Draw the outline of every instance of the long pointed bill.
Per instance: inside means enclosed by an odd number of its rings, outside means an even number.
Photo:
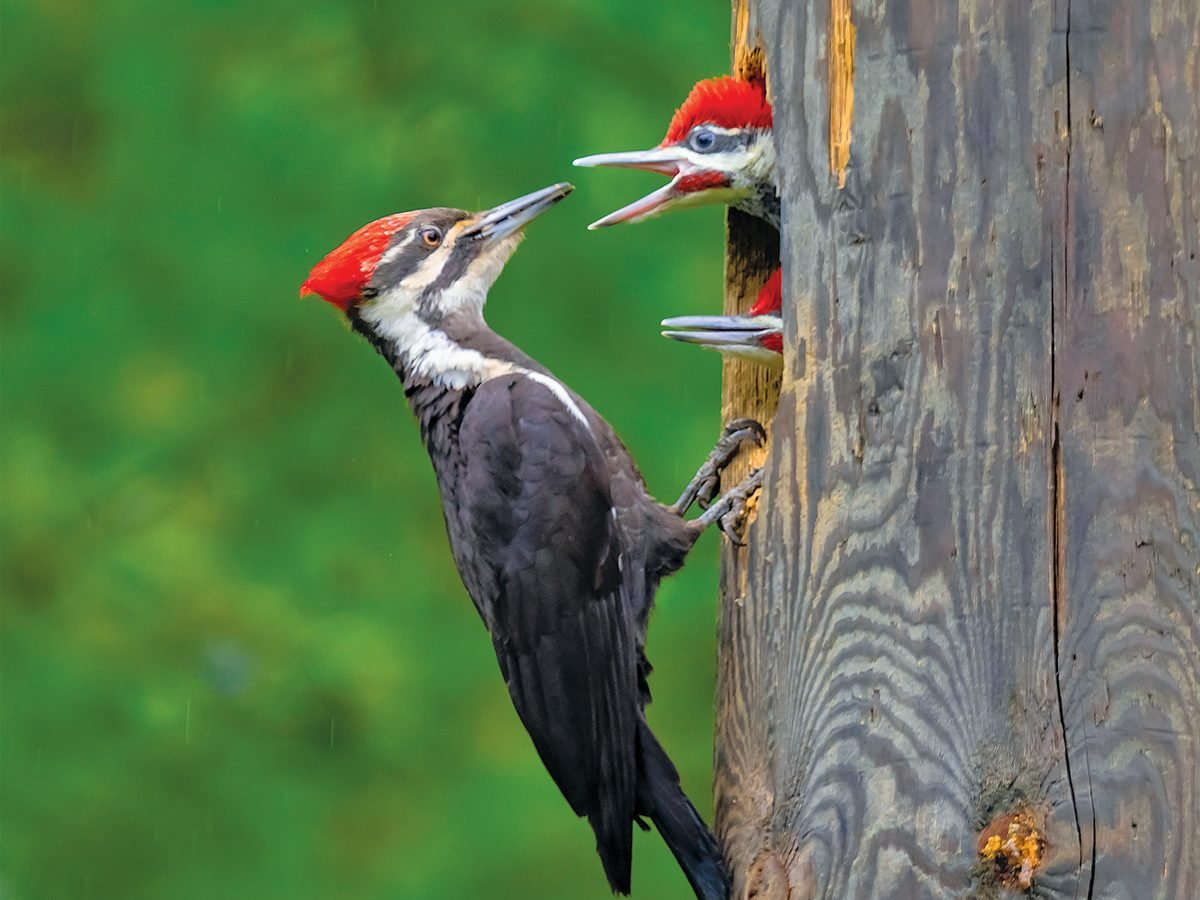
[[[638,222],[659,215],[685,195],[678,187],[678,176],[666,185],[590,224],[587,229],[594,230],[624,222]]]
[[[460,238],[472,237],[493,240],[498,240],[515,232],[566,197],[574,188],[570,183],[559,183],[512,200],[479,214],[475,222],[462,231]]]
[[[653,172],[668,176],[674,176],[688,159],[675,147],[656,147],[648,150],[598,154],[582,157],[573,161],[573,165],[580,167],[607,167],[630,168]]]
[[[639,169],[671,176],[671,181],[666,185],[590,224],[589,231],[623,222],[637,222],[654,217],[668,210],[715,203],[733,203],[739,194],[732,188],[728,174],[698,161],[685,149],[678,146],[666,146],[643,151],[603,154],[584,157],[574,161],[574,165],[585,167],[602,166]]]
[[[782,329],[782,321],[779,317],[770,315],[752,316],[720,315],[718,316],[686,316],[663,319],[661,325],[665,328],[686,331],[712,331],[730,334],[765,331],[778,331]]]
[[[782,321],[778,317],[765,315],[752,317],[740,316],[691,316],[671,318],[662,321],[664,337],[739,356],[773,368],[782,368],[783,356],[771,348],[772,344],[779,341],[782,330]]]
[[[623,222],[637,222],[658,215],[686,194],[679,187],[680,177],[692,168],[686,155],[676,147],[657,147],[648,150],[590,155],[574,160],[574,165],[581,167],[609,167],[638,169],[672,177],[672,181],[667,185],[605,216],[589,225],[589,231]]]

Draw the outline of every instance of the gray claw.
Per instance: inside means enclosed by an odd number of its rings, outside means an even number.
[[[728,491],[700,517],[694,522],[701,529],[714,523],[735,545],[743,546],[741,531],[748,501],[761,487],[763,479],[763,470],[759,468],[752,471],[739,485]]]
[[[745,444],[762,446],[766,439],[766,431],[760,423],[748,418],[738,418],[727,423],[718,442],[681,496],[671,508],[677,515],[684,515],[694,502],[699,502],[701,508],[707,510],[719,493],[720,487],[720,475]]]
[[[755,445],[760,447],[764,445],[767,439],[767,433],[765,427],[756,420],[746,417],[731,420],[725,425],[724,434],[730,436],[743,432],[749,432],[742,439],[752,438]]]
[[[764,474],[762,467],[754,470],[736,487],[724,495],[722,499],[729,502],[729,508],[717,521],[719,529],[737,546],[745,546],[741,531],[746,513],[747,502],[761,489]]]

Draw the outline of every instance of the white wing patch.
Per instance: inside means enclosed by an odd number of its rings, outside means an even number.
[[[562,384],[551,377],[519,367],[514,366],[513,371],[525,376],[549,389],[571,414],[590,432],[591,428],[588,420]]]

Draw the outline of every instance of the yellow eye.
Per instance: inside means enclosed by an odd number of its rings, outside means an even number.
[[[432,227],[428,227],[421,230],[420,237],[425,246],[432,249],[438,246],[442,239],[442,233],[437,229]]]

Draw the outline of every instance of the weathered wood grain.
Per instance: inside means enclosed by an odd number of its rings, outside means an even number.
[[[834,0],[750,0],[744,32],[761,35],[768,60],[781,165],[787,358],[764,495],[743,568],[726,560],[718,687],[717,826],[737,878],[734,897],[991,897],[1020,878],[981,859],[980,847],[1018,812],[1040,828],[1031,891],[1045,897],[1200,897],[1200,599],[1200,397],[1196,339],[1200,121],[1197,5],[1189,0],[1033,0],[1025,5],[976,0],[854,0],[853,100],[844,188],[831,168],[830,39],[838,24]]]
[[[1197,327],[1200,321],[1200,112],[1200,5],[1192,0],[1156,0],[1139,4],[1101,0],[1071,0],[1067,22],[1070,155],[1064,273],[1055,293],[1055,369],[1061,525],[1057,572],[1062,694],[1088,881],[1098,896],[1200,897],[1200,553],[1200,460]]]

